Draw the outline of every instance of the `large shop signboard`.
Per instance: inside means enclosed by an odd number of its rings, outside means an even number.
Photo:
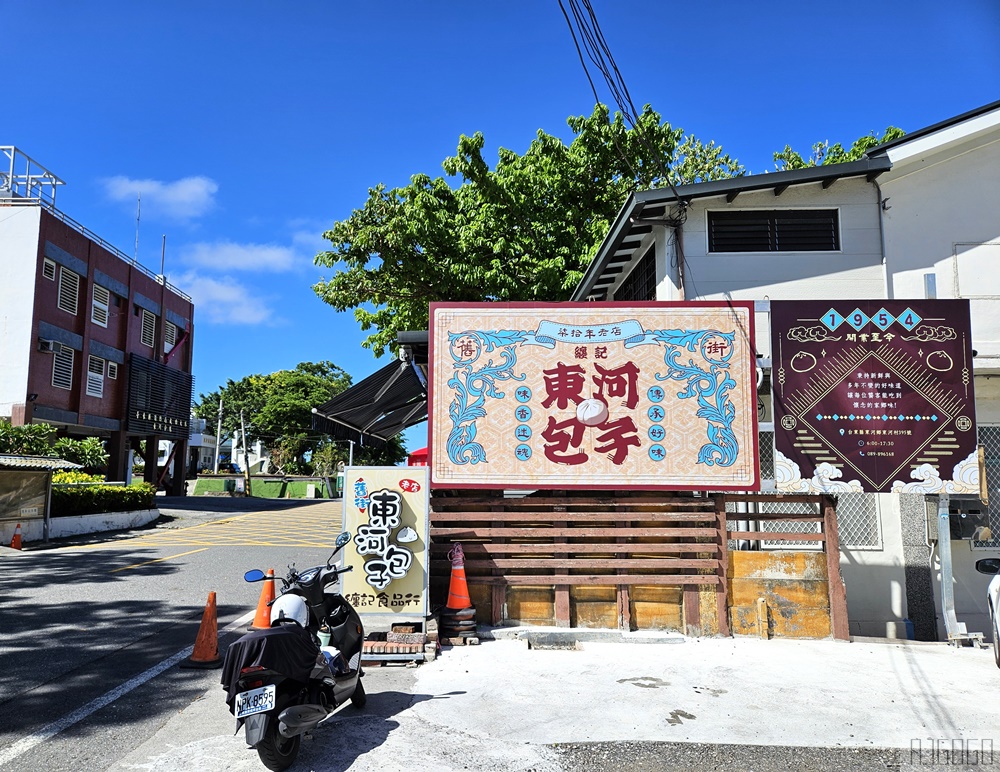
[[[979,494],[979,482],[969,307],[967,300],[874,300],[866,301],[771,301],[772,359],[772,388],[775,430],[775,477],[778,490],[801,492],[830,491]]]
[[[712,490],[758,490],[756,390],[752,304],[694,302],[629,304],[595,303],[431,304],[431,485],[464,488]]]
[[[344,548],[345,565],[354,566],[353,571],[342,575],[342,594],[363,616],[380,615],[402,618],[425,616],[428,612],[427,582],[429,494],[427,467],[350,467],[345,470],[344,505],[344,529],[351,532],[353,538]]]

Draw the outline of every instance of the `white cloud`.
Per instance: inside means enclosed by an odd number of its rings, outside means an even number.
[[[177,220],[188,220],[207,214],[215,205],[214,197],[218,189],[218,184],[212,179],[202,176],[193,176],[170,182],[148,179],[131,179],[122,175],[102,180],[106,193],[113,201],[135,203],[137,196],[141,196],[141,212],[155,217],[160,216]]]
[[[330,250],[332,245],[329,240],[324,239],[322,235],[323,231],[307,230],[297,230],[292,235],[292,239],[294,244],[309,254],[310,264],[317,253]]]
[[[323,233],[331,228],[331,222],[298,218],[289,223],[292,233],[292,243],[308,254],[311,262],[317,253],[330,250],[331,242],[323,237]]]
[[[227,324],[248,326],[280,324],[283,320],[278,318],[265,297],[256,294],[244,284],[229,276],[215,277],[204,276],[192,271],[175,277],[170,277],[170,282],[191,296],[194,303],[197,321],[212,324]]]
[[[260,272],[282,272],[307,265],[307,259],[291,248],[269,244],[241,244],[229,241],[195,243],[181,247],[179,259],[185,264],[212,271],[234,270]]]

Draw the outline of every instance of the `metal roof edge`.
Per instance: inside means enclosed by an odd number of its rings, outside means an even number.
[[[594,256],[591,262],[570,298],[571,301],[581,301],[586,299],[586,294],[599,276],[603,269],[602,263],[608,247],[616,242],[621,231],[629,226],[632,213],[638,204],[640,209],[646,204],[639,200],[643,193],[650,194],[660,191],[644,191],[640,193],[631,193],[619,212],[615,220]]]
[[[935,133],[996,110],[1000,109],[1000,99],[966,112],[914,131],[896,139],[871,148],[865,153],[868,157],[885,155],[886,151],[925,137]]]
[[[879,174],[889,170],[892,164],[888,157],[879,156],[874,158],[865,157],[857,161],[785,171],[730,178],[676,186],[676,195],[669,188],[648,190],[631,194],[616,219],[570,299],[574,301],[584,301],[604,269],[609,257],[631,225],[630,219],[647,206],[660,204],[665,205],[679,201],[689,202],[694,199],[786,186],[806,184],[841,178]]]
[[[50,456],[35,456],[16,454],[0,454],[0,468],[13,469],[22,469],[52,471],[68,469],[81,469],[82,465],[61,458]]]

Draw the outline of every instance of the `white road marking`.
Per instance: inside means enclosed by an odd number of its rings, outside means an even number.
[[[193,654],[193,645],[187,647],[112,690],[32,734],[19,740],[7,748],[0,751],[0,766],[4,766],[62,731],[79,722],[172,667]],[[233,622],[220,631],[220,635],[245,627],[255,616],[255,612],[249,612]]]

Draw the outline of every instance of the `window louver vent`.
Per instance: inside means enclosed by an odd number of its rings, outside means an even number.
[[[717,211],[708,213],[709,252],[789,252],[836,251],[840,249],[838,212],[834,209],[826,210],[775,210]]]
[[[176,344],[177,334],[177,328],[172,322],[164,322],[164,352],[167,353],[171,351]]]
[[[141,341],[145,346],[153,347],[155,339],[155,315],[144,309],[142,311]]]
[[[52,385],[57,388],[69,390],[72,388],[74,357],[74,350],[66,346],[62,346],[54,352],[53,359]]]
[[[110,294],[109,290],[105,288],[95,284],[93,288],[92,322],[102,327],[107,327],[109,318]]]
[[[80,276],[77,274],[64,268],[60,268],[60,279],[58,291],[58,307],[64,311],[74,315],[77,313]]]
[[[105,360],[101,358],[89,355],[86,393],[90,396],[99,397],[103,397],[104,373]]]

